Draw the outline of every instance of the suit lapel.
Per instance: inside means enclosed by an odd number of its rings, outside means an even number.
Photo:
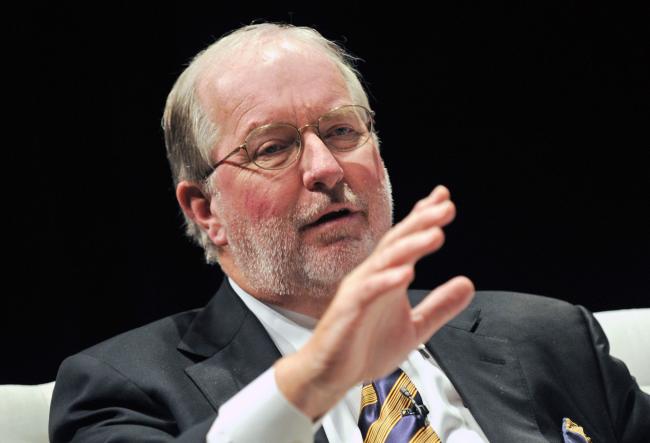
[[[470,307],[440,330],[427,342],[427,346],[464,401],[490,441],[504,441],[533,442],[544,441],[534,416],[532,401],[519,362],[509,341],[503,338],[481,335],[474,333],[480,321],[480,310]],[[177,349],[205,358],[199,362],[187,368],[186,372],[216,411],[226,401],[270,367],[281,355],[259,321],[246,307],[225,280],[218,292],[190,326]],[[316,442],[327,442],[322,426],[314,438]],[[423,293],[411,292],[412,304],[417,304]],[[509,425],[503,426],[505,420]]]
[[[230,286],[225,278],[217,293],[206,307],[191,324],[178,347],[181,351],[191,353],[206,358],[184,370],[204,395],[215,411],[224,403],[274,364],[282,356],[260,322],[245,305]],[[316,442],[328,442],[321,426],[315,437]]]
[[[535,417],[532,400],[517,357],[510,342],[506,339],[481,335],[474,333],[480,321],[480,310],[470,307],[441,329],[427,342],[427,346],[446,375],[447,375],[485,434],[490,441],[503,441],[534,442],[545,441],[545,437],[541,434]]]

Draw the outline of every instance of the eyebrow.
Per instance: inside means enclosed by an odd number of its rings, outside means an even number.
[[[297,127],[294,123],[288,121],[268,120],[264,120],[256,119],[251,122],[245,126],[244,139],[243,137],[242,144],[251,132],[259,127],[264,126],[270,124],[288,124]],[[349,103],[345,102],[344,103],[336,105],[330,108],[318,115],[317,120],[324,115],[342,106],[351,105],[356,104],[352,102]]]
[[[272,124],[286,124],[296,126],[294,123],[288,121],[280,120],[253,120],[252,122],[245,126],[244,139],[241,141],[244,142],[245,140],[252,131],[260,127]],[[326,111],[323,115],[327,113],[330,111]]]
[[[250,133],[257,128],[268,124],[278,123],[280,123],[275,121],[259,120],[253,120],[252,122],[245,126],[244,137],[243,135],[242,143],[243,143]]]

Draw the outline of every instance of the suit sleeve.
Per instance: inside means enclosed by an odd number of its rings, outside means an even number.
[[[609,343],[601,327],[595,318],[584,308],[580,307],[584,319],[590,332],[608,403],[608,410],[613,428],[618,441],[628,443],[640,443],[649,441],[650,437],[650,395],[646,394],[641,390],[623,362],[611,356],[609,352]]]
[[[217,414],[210,416],[179,434],[176,422],[163,407],[117,370],[100,360],[86,354],[79,354],[65,360],[61,366],[55,386],[50,413],[50,439],[52,443],[75,442],[152,442],[205,442],[206,436]]]

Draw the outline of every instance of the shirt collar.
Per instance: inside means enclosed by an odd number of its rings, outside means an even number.
[[[302,347],[309,339],[317,322],[317,320],[308,316],[262,302],[244,290],[228,276],[229,283],[235,292],[247,307],[259,320],[283,356],[293,353]]]

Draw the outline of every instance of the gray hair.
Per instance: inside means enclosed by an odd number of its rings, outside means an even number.
[[[369,107],[368,98],[360,80],[360,75],[353,65],[357,59],[348,53],[338,44],[325,38],[315,29],[284,24],[262,23],[245,26],[227,34],[196,55],[177,80],[167,98],[162,121],[168,160],[170,164],[175,187],[182,181],[191,181],[199,184],[208,195],[212,195],[218,190],[213,189],[206,177],[211,171],[210,154],[217,142],[219,135],[219,128],[203,108],[199,100],[197,89],[201,76],[208,67],[221,66],[219,62],[229,55],[257,44],[270,42],[280,37],[291,38],[314,47],[332,60],[340,71],[346,84],[351,97],[355,103]],[[186,234],[204,249],[207,263],[216,262],[218,249],[212,242],[204,230],[184,214]],[[218,107],[219,103],[210,103],[212,111]]]

